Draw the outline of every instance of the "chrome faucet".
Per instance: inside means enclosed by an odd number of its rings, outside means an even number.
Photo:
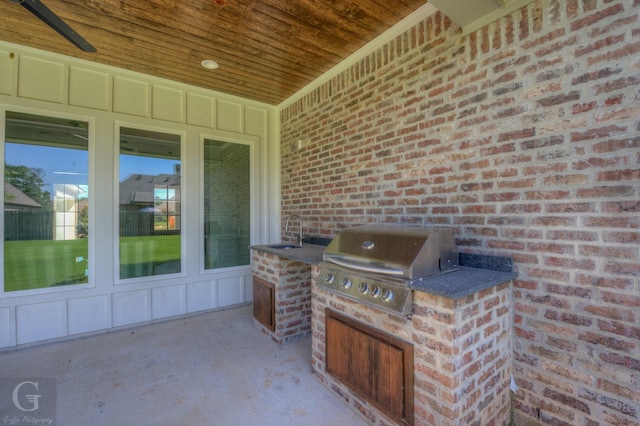
[[[288,231],[290,218],[297,217],[299,221],[299,234],[297,238],[298,243],[299,247],[303,245],[303,238],[302,221],[301,217],[298,215],[288,215],[286,219],[285,227],[285,231]]]

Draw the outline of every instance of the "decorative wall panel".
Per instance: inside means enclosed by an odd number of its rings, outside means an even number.
[[[64,103],[65,72],[65,68],[63,64],[42,59],[21,55],[19,65],[18,97],[34,99],[58,103]]]
[[[17,327],[17,344],[22,344],[37,341],[51,339],[66,335],[66,330],[65,311],[64,304],[60,301],[50,302],[19,306],[16,309]]]
[[[195,312],[216,307],[215,292],[213,291],[214,287],[213,283],[210,280],[205,282],[193,283],[186,285],[186,308],[187,312]]]
[[[214,128],[214,100],[212,97],[204,96],[192,93],[187,93],[186,98],[186,118],[187,124],[211,128]]]
[[[151,290],[152,300],[152,319],[163,318],[183,314],[185,313],[185,289],[183,285],[176,285],[178,286],[160,287],[154,288]]]
[[[122,77],[114,77],[113,90],[113,111],[120,113],[146,117],[149,116],[149,84],[142,81],[138,81]]]
[[[76,106],[106,111],[110,109],[110,81],[109,74],[101,72],[71,66],[69,69],[69,104]]]
[[[185,96],[184,91],[166,87],[155,85],[153,86],[152,101],[152,118],[179,123],[183,123],[185,114]]]
[[[244,300],[243,295],[242,277],[233,277],[231,278],[225,278],[217,281],[217,295],[218,307],[230,306],[233,305],[243,303]]]
[[[238,133],[242,133],[242,105],[238,103],[223,100],[219,100],[217,104],[217,129]]]
[[[149,320],[148,309],[148,290],[141,290],[129,292],[112,294],[112,325],[116,327]]]
[[[109,305],[108,296],[100,295],[102,296],[96,296],[69,300],[67,307],[68,312],[67,316],[69,333],[73,334],[89,332],[108,328],[110,324]]]

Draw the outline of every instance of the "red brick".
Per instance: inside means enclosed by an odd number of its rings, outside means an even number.
[[[613,16],[624,11],[624,7],[620,4],[616,4],[580,19],[573,21],[570,27],[571,31],[577,31],[581,30],[585,27],[591,25],[611,16]]]
[[[452,226],[461,250],[512,255],[519,275],[513,286],[513,308],[503,315],[514,315],[514,374],[521,389],[514,405],[518,414],[535,416],[535,407],[542,407],[540,422],[552,424],[617,424],[636,420],[596,395],[605,394],[623,402],[622,386],[597,390],[596,380],[616,381],[640,370],[627,350],[637,350],[637,278],[640,274],[639,208],[637,201],[640,122],[634,96],[639,86],[640,29],[634,8],[640,7],[640,0],[627,3],[617,0],[568,0],[564,2],[535,2],[466,37],[439,13],[373,55],[374,61],[360,62],[355,70],[326,84],[332,88],[296,103],[282,112],[282,209],[322,210],[315,221],[330,238],[339,228],[365,222],[426,224]],[[441,335],[461,335],[468,352],[482,340],[477,331],[459,326]],[[436,424],[433,412],[418,406],[417,424]],[[301,139],[313,140],[312,146],[290,153],[289,144]],[[587,371],[595,378],[589,384],[570,372]],[[588,416],[577,401],[598,407]],[[364,101],[347,109],[348,98]],[[494,376],[484,369],[482,379],[490,382]],[[549,369],[549,375],[533,374],[539,368]],[[574,393],[588,387],[584,399]],[[562,361],[562,354],[570,355],[573,363]],[[558,394],[542,394],[547,386]],[[491,403],[478,396],[477,404]],[[425,373],[415,373],[426,384]],[[455,400],[450,391],[443,399]],[[540,348],[536,354],[531,351],[532,344]],[[490,425],[491,418],[476,422]],[[427,405],[425,395],[416,400]]]

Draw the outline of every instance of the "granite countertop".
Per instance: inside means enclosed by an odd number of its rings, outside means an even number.
[[[264,245],[256,245],[248,247],[251,249],[265,252],[276,255],[280,257],[305,263],[316,265],[323,260],[323,253],[326,247],[325,245],[307,244],[303,244],[302,247],[291,248],[289,249],[273,248],[270,246],[279,245],[281,244],[268,244]]]
[[[456,270],[433,277],[413,281],[410,287],[414,290],[454,299],[459,299],[512,280],[516,275],[513,270],[513,261],[510,257],[463,253],[459,253],[459,266]]]
[[[431,277],[415,280],[409,286],[414,290],[454,299],[459,299],[512,280],[515,276],[512,259],[508,257],[463,253],[459,253],[459,265],[456,270]],[[286,249],[269,247],[277,244],[250,246],[250,249],[262,251],[295,261],[316,265],[323,260],[324,245],[305,244],[301,247]]]
[[[513,279],[516,275],[512,272],[505,272],[460,266],[457,270],[439,275],[435,277],[417,280],[414,281],[410,287],[414,290],[423,292],[452,299],[460,299],[491,287],[497,286]]]

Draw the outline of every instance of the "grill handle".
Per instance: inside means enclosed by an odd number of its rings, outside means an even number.
[[[353,263],[339,259],[330,255],[325,255],[325,260],[332,263],[345,267],[362,271],[370,273],[377,273],[387,275],[394,275],[403,276],[404,272],[402,270],[396,269],[379,267],[363,265]]]

